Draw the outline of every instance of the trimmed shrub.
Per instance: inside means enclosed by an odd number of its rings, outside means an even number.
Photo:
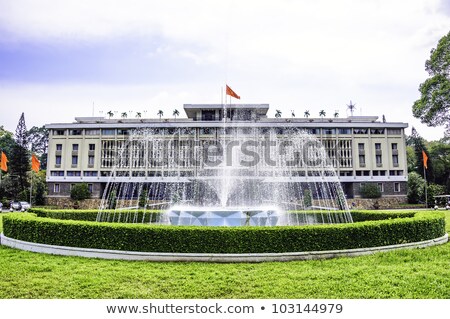
[[[140,223],[154,223],[160,221],[162,214],[162,212],[158,210],[133,210],[127,211],[103,210],[101,214],[108,214],[109,217],[108,222],[133,223],[139,222]],[[67,220],[96,221],[99,213],[99,210],[92,210],[60,209],[51,210],[39,208],[31,208],[28,212],[35,213],[39,217],[44,217],[56,219]]]
[[[362,198],[373,198],[373,199],[382,197],[381,196],[381,192],[379,186],[375,183],[365,183],[361,186],[361,190],[360,190]]]
[[[79,201],[87,199],[89,199],[91,195],[89,191],[88,184],[86,183],[82,183],[80,184],[76,184],[72,187],[71,194],[70,196],[72,200]]]
[[[335,250],[382,246],[415,242],[437,238],[445,235],[445,223],[444,214],[437,212],[420,212],[408,217],[366,221],[360,223],[304,226],[268,227],[208,227],[155,225],[112,223],[101,223],[86,221],[62,220],[40,217],[30,213],[10,214],[3,217],[4,234],[8,237],[26,241],[55,245],[78,247],[133,251],[179,253],[272,253]],[[382,214],[370,216],[382,218]]]

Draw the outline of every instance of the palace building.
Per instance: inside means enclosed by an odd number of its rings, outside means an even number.
[[[360,186],[365,183],[376,183],[379,187],[383,197],[406,197],[407,167],[405,136],[406,123],[380,121],[377,116],[352,116],[344,118],[271,118],[267,116],[269,104],[233,104],[224,106],[220,104],[185,104],[184,108],[187,118],[159,119],[129,118],[79,117],[72,123],[56,123],[45,125],[50,133],[49,140],[47,178],[49,204],[54,200],[70,197],[71,187],[78,183],[87,183],[93,198],[101,198],[108,182],[113,176],[117,181],[135,179],[150,184],[161,183],[189,183],[196,179],[208,178],[207,169],[214,169],[213,165],[204,169],[205,162],[198,163],[202,146],[228,140],[231,135],[242,141],[252,140],[255,145],[269,133],[288,140],[297,132],[307,133],[314,136],[323,146],[327,156],[327,163],[332,166],[348,199],[360,197]],[[299,162],[286,173],[285,169],[274,169],[261,161],[245,173],[251,178],[271,181],[288,179],[290,183],[304,183],[318,177],[314,170]],[[275,152],[271,152],[272,156],[283,156]],[[139,138],[145,135],[145,144]],[[279,160],[273,157],[274,166]]]

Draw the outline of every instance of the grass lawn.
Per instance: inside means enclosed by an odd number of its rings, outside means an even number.
[[[423,249],[403,250],[360,257],[326,260],[279,263],[239,264],[175,263],[114,261],[46,255],[22,251],[0,246],[0,298],[81,298],[85,299],[134,298],[159,299],[186,298],[196,299],[201,298],[240,298],[244,299],[267,298],[275,299],[290,298],[302,299],[307,298],[431,298],[450,299],[450,243],[444,245]],[[447,232],[450,232],[450,212],[446,212]]]

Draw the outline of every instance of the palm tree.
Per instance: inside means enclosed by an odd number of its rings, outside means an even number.
[[[127,118],[127,114],[128,113],[124,112],[122,113],[121,114],[122,119],[123,118]]]
[[[294,118],[295,118],[295,115],[294,110],[291,110],[291,117]]]
[[[161,121],[161,117],[163,116],[163,111],[161,110],[159,110],[157,114],[160,118]]]
[[[112,118],[114,115],[113,111],[108,111],[107,114],[109,117],[110,118]]]
[[[326,112],[323,110],[322,109],[319,113],[319,116],[322,117],[323,120],[323,116],[324,118],[326,116]]]
[[[310,115],[309,109],[308,111],[307,109],[304,113],[304,117],[308,118]]]
[[[335,111],[334,116],[336,118],[340,117],[339,116],[339,112],[337,111]]]
[[[142,116],[141,112],[136,112],[136,118],[141,118]]]
[[[350,99],[350,103],[351,104],[347,105],[347,109],[350,110],[351,114],[352,117],[353,115],[353,113],[356,109],[356,104],[352,104],[352,102]]]
[[[173,112],[173,115],[176,120],[177,115],[178,117],[180,113],[179,112],[176,108]]]
[[[275,116],[276,118],[280,118],[281,117],[281,113],[283,113],[279,110],[276,110]]]

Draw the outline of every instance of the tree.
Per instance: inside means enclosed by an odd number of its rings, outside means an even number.
[[[126,113],[128,112],[122,112],[121,115],[122,118],[125,119],[126,119],[128,114]]]
[[[414,172],[410,172],[408,175],[408,179],[407,188],[408,188],[407,195],[408,203],[412,204],[416,204],[424,201],[424,197],[425,181],[418,173]]]
[[[444,186],[433,183],[429,184],[427,190],[427,195],[428,205],[429,207],[433,207],[436,200],[434,197],[434,196],[443,195],[445,194],[445,188]]]
[[[381,192],[379,186],[375,183],[365,183],[361,186],[361,190],[360,190],[362,198],[380,198],[381,196]]]
[[[173,115],[176,120],[177,115],[178,117],[180,113],[179,112],[176,108],[173,112]]]
[[[141,118],[142,116],[141,112],[136,112],[136,118]]]
[[[322,117],[323,120],[323,116],[324,118],[326,116],[326,112],[323,110],[322,109],[319,113],[319,116]]]
[[[433,163],[433,168],[435,183],[442,185],[446,187],[447,193],[450,193],[450,144],[442,140],[440,141],[433,141],[428,143],[430,158],[432,158]]]
[[[10,156],[9,161],[10,175],[11,175],[14,187],[14,198],[19,199],[26,200],[27,197],[25,193],[29,187],[29,183],[27,174],[31,167],[30,156],[28,149],[28,137],[24,114],[23,112],[18,123],[15,134],[15,143]]]
[[[71,199],[76,200],[74,201],[79,201],[87,199],[89,199],[91,195],[89,191],[89,189],[87,183],[79,183],[81,184],[76,184],[72,187],[71,194]]]
[[[295,118],[295,114],[294,110],[291,110],[291,117],[294,118]]]
[[[426,141],[418,134],[417,130],[413,126],[411,136],[409,136],[407,140],[407,144],[413,147],[415,152],[416,160],[416,172],[425,178],[424,173],[423,151],[427,154],[428,158],[427,165],[427,169],[425,169],[426,177],[427,182],[434,182],[435,176],[433,166],[433,160],[430,156],[430,154],[426,145]]]
[[[3,151],[9,156],[9,154],[11,154],[13,146],[14,146],[15,142],[13,133],[8,131],[3,128],[3,126],[0,126],[0,152]]]
[[[339,113],[337,110],[334,114],[334,117],[337,118],[339,117]]]
[[[276,118],[280,118],[282,113],[280,110],[276,110],[275,117]]]
[[[110,118],[112,118],[114,115],[113,111],[108,111],[107,114],[109,117]]]
[[[162,110],[159,110],[157,114],[159,117],[160,119],[160,121],[163,115],[164,114]]]
[[[31,174],[34,174],[33,181],[33,194],[34,202],[31,204],[38,205],[45,205],[46,203],[47,186],[46,183],[46,173],[43,169],[37,173],[31,172]]]
[[[304,117],[308,118],[310,115],[309,109],[308,111],[307,109],[304,113]]]
[[[37,155],[41,163],[41,169],[45,170],[47,166],[47,153],[49,137],[49,132],[44,126],[40,127],[33,126],[28,132],[28,140],[31,146],[31,152]]]
[[[430,58],[425,62],[425,68],[430,77],[420,84],[419,89],[421,95],[420,99],[415,102],[412,108],[414,116],[429,126],[440,126],[445,125],[446,129],[446,135],[450,135],[450,32],[438,41],[437,47],[431,50]]]
[[[306,188],[303,194],[303,202],[304,208],[307,208],[312,206],[312,195],[310,190]]]

